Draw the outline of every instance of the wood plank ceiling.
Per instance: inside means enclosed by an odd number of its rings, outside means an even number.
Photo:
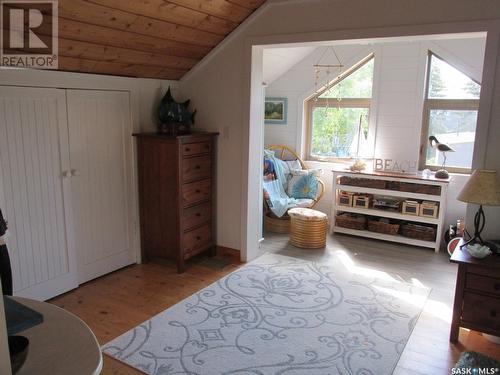
[[[264,0],[59,0],[59,70],[148,78],[179,79],[261,5],[266,1]]]

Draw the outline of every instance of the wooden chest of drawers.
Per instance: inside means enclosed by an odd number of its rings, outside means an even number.
[[[459,264],[457,278],[452,323],[450,334],[450,341],[457,341],[460,327],[467,328],[493,335],[500,336],[500,255],[493,254],[481,260],[473,258],[469,255],[465,248],[461,250],[460,247],[461,241],[457,246],[452,256],[451,261]]]
[[[177,260],[178,273],[185,270],[185,261],[195,255],[207,250],[215,255],[215,183],[216,141],[217,133],[198,132],[189,135],[172,137],[151,133],[136,134],[138,151],[139,192],[142,255],[145,260],[157,257]]]

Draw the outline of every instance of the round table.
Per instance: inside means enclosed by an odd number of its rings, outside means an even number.
[[[69,375],[89,375],[100,374],[103,364],[103,360],[99,344],[95,336],[91,330],[83,321],[73,314],[63,309],[49,303],[18,297],[12,297],[18,302],[42,314],[44,322],[17,334],[29,338],[29,350],[26,362],[17,374],[22,375]]]

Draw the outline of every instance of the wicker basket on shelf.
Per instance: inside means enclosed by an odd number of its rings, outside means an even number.
[[[339,179],[339,183],[342,185],[355,186],[361,187],[381,189],[385,189],[386,187],[386,182],[385,180],[381,180],[366,178],[361,178],[345,176],[341,176]]]
[[[407,223],[402,226],[401,234],[406,237],[426,241],[435,241],[436,235],[436,230],[434,227],[414,224],[412,223]]]
[[[399,190],[399,191],[415,193],[421,194],[436,195],[440,195],[441,193],[440,186],[429,185],[423,184],[413,183],[401,182],[398,184],[399,188],[393,190]]]
[[[362,230],[366,229],[366,217],[362,215],[351,214],[347,213],[343,213],[336,216],[335,221],[335,225],[341,227],[345,228],[358,230]]]
[[[395,235],[399,232],[400,224],[398,223],[390,222],[379,220],[373,219],[369,219],[368,222],[368,229],[369,231],[378,233],[391,235]]]

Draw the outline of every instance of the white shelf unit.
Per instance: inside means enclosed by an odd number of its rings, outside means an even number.
[[[448,185],[448,180],[427,179],[417,176],[399,176],[395,175],[360,173],[345,171],[333,171],[333,198],[331,228],[332,232],[340,233],[407,244],[422,247],[433,248],[435,252],[439,252],[441,244],[446,208],[446,200]],[[367,215],[375,217],[381,217],[419,223],[431,224],[436,226],[436,241],[426,241],[408,238],[400,235],[390,235],[373,232],[366,230],[355,230],[336,226],[335,220],[336,216],[340,212],[347,212]],[[432,201],[439,203],[438,218],[433,218],[404,214],[400,212],[386,211],[378,209],[341,206],[337,205],[337,197],[340,191],[344,191],[356,193],[396,197],[396,198]],[[356,186],[344,185],[338,183],[341,176],[356,178],[360,178],[412,183],[424,185],[434,185],[440,187],[440,195],[414,193],[388,189],[380,189]]]

